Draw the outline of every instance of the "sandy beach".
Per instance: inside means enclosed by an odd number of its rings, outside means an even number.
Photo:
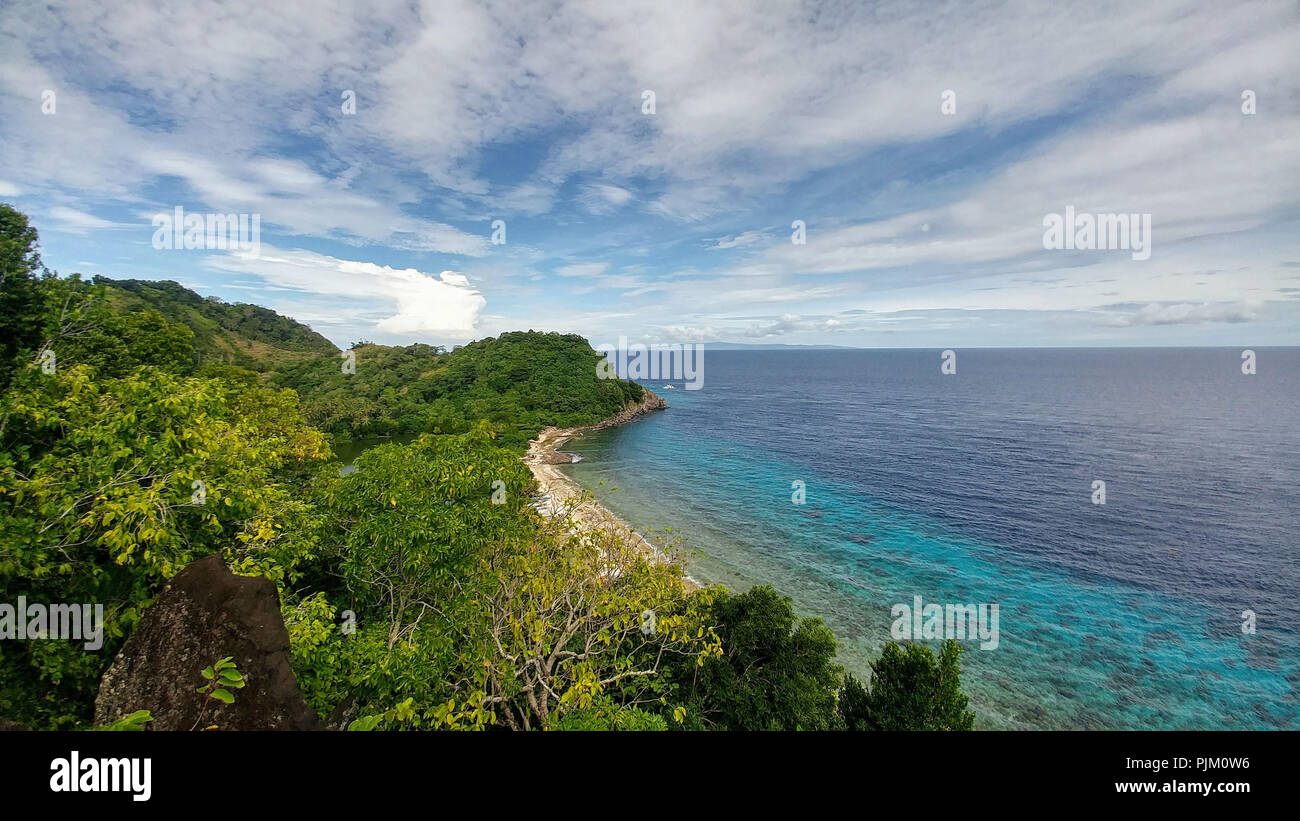
[[[642,403],[629,406],[615,415],[595,425],[573,428],[546,427],[529,445],[529,450],[523,458],[538,484],[540,493],[550,498],[541,508],[545,516],[565,510],[579,529],[610,532],[659,560],[665,557],[660,550],[593,498],[583,498],[584,490],[562,472],[557,465],[573,463],[571,456],[558,450],[568,441],[583,434],[630,422],[648,413],[668,407],[664,400],[648,390]],[[687,584],[698,586],[687,576]]]

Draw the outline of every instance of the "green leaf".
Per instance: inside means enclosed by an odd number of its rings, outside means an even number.
[[[381,717],[377,715],[369,715],[357,719],[350,723],[347,728],[348,731],[372,731],[378,724]]]
[[[94,729],[98,731],[142,731],[145,724],[154,720],[149,710],[140,710],[106,725]]]
[[[227,690],[218,688],[211,693],[211,697],[227,704],[233,703],[235,699],[234,695]]]

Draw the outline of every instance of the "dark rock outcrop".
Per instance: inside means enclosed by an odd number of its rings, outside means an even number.
[[[321,724],[303,699],[290,666],[289,637],[282,618],[277,590],[269,579],[233,575],[218,555],[196,561],[175,576],[143,617],[102,679],[95,707],[95,724],[99,727],[140,709],[150,710],[154,718],[147,728],[155,730],[190,730],[209,699],[203,726],[215,724],[222,730],[319,729]],[[247,684],[234,692],[235,701],[227,706],[195,691],[205,683],[201,670],[230,655]]]
[[[642,416],[658,410],[663,410],[669,407],[665,400],[655,394],[648,389],[643,389],[643,399],[639,402],[628,402],[620,411],[596,424],[569,429],[572,434],[592,432],[598,431],[628,423]]]
[[[615,426],[625,424],[636,418],[654,411],[668,408],[666,401],[648,389],[643,389],[643,399],[638,403],[629,402],[622,410],[610,417],[584,430],[596,431]]]
[[[566,429],[554,428],[547,428],[539,434],[539,440],[533,443],[544,440],[552,433],[560,436],[559,443],[576,436],[625,424],[652,412],[669,408],[667,402],[649,390],[644,388],[644,396],[640,402],[628,402],[623,409],[611,416],[595,424]],[[576,461],[575,454],[553,449],[543,448],[538,450],[531,451],[524,461],[531,461],[541,464],[568,464]]]

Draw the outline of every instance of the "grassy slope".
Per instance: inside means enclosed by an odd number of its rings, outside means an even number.
[[[195,333],[195,346],[201,364],[216,363],[236,365],[264,373],[276,370],[291,362],[338,356],[338,349],[327,339],[304,325],[264,307],[240,303],[231,304],[204,298],[172,281],[112,280],[97,276],[94,282],[110,286],[110,302],[116,309],[124,312],[151,308],[158,311],[170,321],[187,325]]]

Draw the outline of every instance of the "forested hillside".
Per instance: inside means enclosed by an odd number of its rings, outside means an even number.
[[[337,438],[423,432],[448,433],[469,431],[480,419],[490,422],[506,442],[520,446],[546,425],[575,426],[595,423],[619,411],[628,401],[640,401],[643,389],[634,383],[596,378],[599,356],[581,336],[519,331],[481,340],[451,351],[422,343],[396,348],[362,342],[352,348],[349,363],[331,342],[304,325],[260,306],[204,298],[172,281],[152,282],[94,277],[112,313],[128,315],[153,309],[169,322],[183,325],[192,331],[195,366],[226,364],[257,371],[268,385],[297,391],[308,422]]]
[[[637,385],[596,378],[597,355],[579,336],[513,332],[448,353],[426,346],[357,348],[354,373],[345,373],[341,354],[303,326],[264,310],[207,302],[174,284],[86,282],[45,271],[26,215],[0,204],[0,603],[95,603],[105,613],[101,646],[15,634],[14,620],[0,612],[0,722],[42,729],[89,729],[103,674],[169,581],[197,560],[217,554],[232,571],[273,581],[288,638],[295,692],[327,727],[356,729],[969,729],[973,719],[957,686],[955,642],[936,661],[923,645],[886,651],[867,689],[835,665],[836,639],[818,618],[796,618],[790,600],[765,587],[740,595],[686,584],[679,560],[646,554],[608,531],[576,529],[563,514],[545,518],[528,505],[537,485],[518,455],[530,431],[542,425],[595,423],[642,395]],[[371,447],[343,477],[322,424],[332,433],[396,429],[423,432],[413,443]],[[241,697],[242,674],[218,658],[183,658],[175,669],[195,670],[194,686],[226,705]],[[133,728],[174,704],[133,704]],[[219,706],[177,726],[222,726]]]
[[[232,364],[262,372],[270,371],[292,361],[337,355],[337,348],[328,340],[308,327],[264,307],[243,303],[226,303],[214,297],[205,298],[173,281],[115,280],[97,275],[92,282],[105,286],[108,304],[121,313],[153,309],[171,322],[183,324],[193,331],[198,363]]]
[[[630,401],[640,401],[644,391],[635,383],[597,378],[599,356],[581,336],[531,332],[515,332],[480,340],[450,352],[420,344],[397,348],[364,343],[355,348],[355,373],[346,373],[338,357],[287,363],[269,376],[273,385],[294,388],[303,399],[305,415],[312,424],[336,436],[414,432],[454,433],[468,431],[478,420],[488,420],[506,441],[520,446],[547,425],[569,427],[595,423],[619,411]]]

